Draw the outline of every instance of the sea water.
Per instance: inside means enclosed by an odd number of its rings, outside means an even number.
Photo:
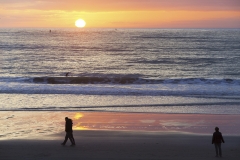
[[[5,111],[101,111],[128,112],[179,113],[214,114],[240,114],[240,29],[235,29],[61,29],[57,28],[53,29],[41,28],[36,29],[26,28],[19,28],[11,29],[1,28],[0,34],[0,110]]]

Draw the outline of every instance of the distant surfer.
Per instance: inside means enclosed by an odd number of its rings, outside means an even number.
[[[68,77],[69,73],[68,71],[65,76]]]
[[[51,33],[51,30],[48,31]]]

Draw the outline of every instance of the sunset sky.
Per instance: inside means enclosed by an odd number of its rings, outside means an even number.
[[[240,28],[240,0],[0,0],[0,27],[75,27],[75,21],[80,18],[84,19],[87,23],[86,27],[89,28]]]

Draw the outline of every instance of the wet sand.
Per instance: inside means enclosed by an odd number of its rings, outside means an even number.
[[[18,159],[47,159],[51,160],[68,159],[115,159],[144,159],[149,160],[153,159],[164,160],[204,160],[216,159],[214,146],[211,143],[212,134],[215,126],[219,126],[226,143],[222,144],[223,155],[222,159],[231,160],[239,160],[240,154],[239,115],[200,115],[178,114],[160,114],[118,113],[96,112],[4,112],[0,112],[1,129],[0,144],[0,151],[1,159],[11,160]],[[60,145],[64,139],[64,116],[72,117],[74,124],[74,135],[77,145],[71,148],[69,140],[65,147]]]
[[[64,137],[64,133],[54,135],[54,140],[3,140],[0,144],[0,149],[1,159],[20,159],[24,160],[29,159],[47,159],[51,160],[70,159],[88,159],[99,160],[114,159],[118,160],[135,159],[133,160],[141,159],[152,160],[150,159],[165,160],[209,160],[216,159],[215,156],[214,147],[211,143],[211,136],[203,135],[205,136],[176,133],[140,132],[116,131],[74,131],[74,134],[77,145],[71,148],[69,141],[64,147],[60,145]],[[226,143],[222,144],[223,155],[222,159],[231,160],[238,160],[240,156],[240,137],[228,136],[224,136]]]

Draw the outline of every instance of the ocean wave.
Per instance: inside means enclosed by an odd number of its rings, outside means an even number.
[[[185,114],[239,114],[240,112],[239,106],[239,102],[207,102],[203,103],[178,103],[164,104],[160,103],[159,105],[158,103],[152,104],[138,104],[130,105],[132,104],[116,105],[101,105],[77,106],[55,107],[57,106],[39,107],[22,107],[16,108],[0,109],[0,111],[54,111],[52,112],[61,111],[74,111],[103,112],[101,111],[106,112],[106,111],[111,112],[131,112],[138,113],[142,112],[149,113],[155,113],[176,114],[180,114],[178,113]],[[225,106],[229,106],[226,109]]]
[[[211,85],[205,84],[173,84],[175,83],[169,84],[124,84],[126,85],[120,84],[62,84],[30,83],[22,83],[10,82],[6,83],[2,82],[0,84],[0,93],[3,94],[65,94],[88,95],[111,95],[118,96],[122,95],[147,96],[184,96],[214,97],[218,96],[222,97],[227,96],[235,97],[239,97],[240,93],[240,85],[229,85],[215,84]]]
[[[0,82],[11,82],[24,83],[45,84],[117,84],[121,85],[130,84],[216,84],[220,84],[219,85],[223,84],[230,85],[228,84],[236,85],[240,85],[240,79],[218,79],[196,78],[181,78],[169,79],[147,78],[142,78],[141,75],[107,75],[103,76],[101,75],[99,76],[91,76],[69,77],[62,77],[64,76],[58,77],[2,77],[0,78]]]
[[[240,103],[240,102],[204,102],[206,103],[202,102],[204,103],[180,103],[162,104],[143,104],[125,105],[116,105],[94,106],[85,106],[69,107],[71,106],[65,107],[53,107],[36,108],[38,107],[34,108],[28,107],[30,108],[23,107],[25,108],[18,108],[21,110],[70,110],[87,109],[93,109],[98,108],[96,109],[105,108],[119,108],[117,107],[126,108],[131,108],[135,107],[139,108],[144,107],[183,107],[198,106],[196,107],[203,106],[218,106],[223,105],[234,106],[238,106]]]
[[[119,77],[38,77],[30,78],[28,81],[35,83],[59,84],[235,84],[239,85],[240,84],[240,80],[236,79],[212,79],[198,78],[170,79],[155,79],[143,78],[131,76],[121,76]]]

